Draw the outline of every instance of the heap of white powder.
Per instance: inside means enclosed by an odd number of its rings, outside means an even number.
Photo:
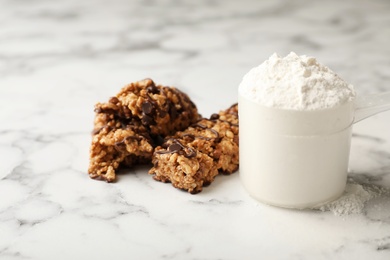
[[[362,213],[366,203],[375,198],[390,194],[388,189],[371,184],[364,183],[360,184],[350,178],[348,181],[346,188],[343,195],[335,201],[330,202],[315,209],[318,209],[322,211],[331,211],[335,215],[339,216],[343,216],[351,214],[358,214]]]
[[[355,96],[354,87],[346,82],[326,66],[319,64],[315,58],[303,55],[299,56],[292,52],[285,57],[281,57],[276,54],[274,54],[267,60],[257,67],[250,70],[244,77],[239,87],[240,94],[252,101],[256,102],[268,107],[297,110],[318,110],[330,108],[352,100]]]

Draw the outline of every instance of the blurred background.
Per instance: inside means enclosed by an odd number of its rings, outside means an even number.
[[[68,111],[75,107],[84,114],[96,102],[116,93],[120,87],[129,82],[149,77],[162,84],[177,86],[184,89],[198,102],[204,98],[213,97],[213,103],[199,108],[205,115],[236,101],[236,89],[242,77],[250,68],[259,64],[275,52],[285,55],[292,51],[317,57],[319,61],[328,66],[364,93],[390,89],[383,81],[389,79],[390,2],[385,0],[329,1],[254,1],[246,0],[236,1],[208,0],[194,1],[152,0],[140,1],[118,0],[55,1],[41,0],[0,0],[0,84],[2,100],[13,100],[20,105],[28,98],[30,105],[29,114],[48,103],[55,109],[66,107]],[[206,88],[208,93],[196,90]]]

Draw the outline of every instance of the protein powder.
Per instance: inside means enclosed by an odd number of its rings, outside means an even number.
[[[353,87],[342,79],[335,73],[327,67],[318,63],[316,59],[305,55],[299,56],[292,52],[284,58],[274,54],[267,60],[257,67],[253,68],[244,76],[239,88],[240,94],[252,101],[268,107],[297,110],[317,110],[331,108],[352,100],[356,96]]]

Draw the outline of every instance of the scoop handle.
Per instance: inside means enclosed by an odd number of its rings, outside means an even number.
[[[356,98],[355,103],[355,111],[353,124],[354,123],[358,122],[366,118],[387,110],[390,110],[390,92],[385,92],[383,93],[373,94]]]

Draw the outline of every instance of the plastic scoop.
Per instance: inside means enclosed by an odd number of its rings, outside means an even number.
[[[355,100],[355,110],[354,123],[358,122],[366,118],[376,114],[382,112],[389,110],[390,110],[390,92],[384,92],[386,93],[373,94],[365,96],[359,97]]]
[[[390,109],[390,92],[356,98],[354,101],[329,109],[314,111],[305,111],[287,110],[265,107],[239,94],[240,142],[240,177],[244,186],[251,196],[258,200],[271,205],[290,208],[312,208],[335,199],[343,193],[346,186],[350,145],[353,124],[373,115]]]

